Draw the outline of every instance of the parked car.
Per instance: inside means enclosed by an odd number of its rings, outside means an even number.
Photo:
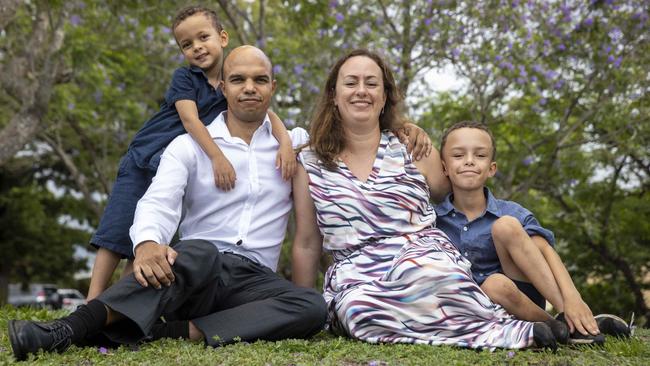
[[[45,307],[51,309],[60,309],[62,305],[61,297],[57,291],[58,289],[56,285],[50,284],[31,284],[24,288],[21,284],[9,284],[9,290],[8,303],[17,307],[22,306]]]
[[[85,297],[78,290],[74,289],[59,289],[58,292],[61,297],[62,301],[62,308],[70,311],[74,311],[78,306],[86,303]]]

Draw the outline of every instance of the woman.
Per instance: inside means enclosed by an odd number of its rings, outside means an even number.
[[[378,55],[364,50],[355,50],[338,61],[332,70],[311,124],[309,147],[299,154],[302,166],[293,181],[297,225],[293,248],[294,283],[313,287],[321,246],[332,254],[334,262],[327,271],[324,284],[324,296],[329,305],[329,321],[333,331],[369,342],[445,344],[474,348],[522,348],[531,346],[556,348],[556,343],[550,325],[516,320],[491,302],[471,278],[468,261],[463,258],[442,232],[435,228],[435,213],[429,202],[430,195],[438,201],[449,191],[449,184],[442,172],[438,151],[419,161],[413,161],[404,147],[390,131],[399,127],[405,121],[400,109],[401,98],[391,72]]]

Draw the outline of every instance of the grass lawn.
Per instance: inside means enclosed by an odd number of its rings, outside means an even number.
[[[31,355],[28,363],[39,365],[234,365],[377,365],[502,365],[515,364],[538,365],[650,365],[650,329],[637,329],[636,335],[630,340],[624,341],[608,338],[605,346],[601,348],[584,347],[580,348],[563,347],[555,354],[543,351],[499,350],[494,352],[469,350],[445,346],[404,345],[374,345],[336,337],[324,332],[310,340],[288,340],[277,342],[240,343],[216,349],[206,348],[202,345],[178,340],[164,340],[142,345],[137,348],[122,347],[118,349],[86,348],[71,347],[65,354],[43,354],[35,358]],[[60,316],[65,313],[42,310],[5,308],[0,309],[0,365],[14,362],[6,329],[7,320],[15,318],[39,320],[45,320]]]

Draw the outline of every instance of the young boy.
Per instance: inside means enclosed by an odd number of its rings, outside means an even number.
[[[437,226],[446,233],[459,250],[472,264],[473,277],[490,299],[518,318],[530,321],[547,321],[553,318],[544,310],[546,299],[562,314],[559,318],[567,323],[570,333],[569,343],[591,344],[604,342],[604,337],[599,334],[599,325],[604,333],[629,337],[629,327],[620,318],[609,315],[601,315],[595,319],[589,307],[582,299],[560,258],[552,246],[555,240],[552,232],[542,227],[531,212],[514,202],[496,199],[485,185],[486,180],[496,174],[497,166],[495,159],[496,147],[492,134],[485,125],[472,122],[460,122],[447,129],[443,135],[440,149],[444,173],[449,177],[453,190],[442,203],[436,206]]]
[[[175,72],[161,108],[136,134],[120,164],[116,181],[98,228],[90,243],[98,248],[88,293],[88,300],[93,299],[106,289],[113,273],[121,258],[129,258],[123,275],[132,272],[133,246],[129,237],[129,229],[132,224],[136,205],[149,186],[157,168],[162,151],[176,136],[188,132],[211,159],[215,185],[220,189],[227,191],[234,188],[236,178],[233,167],[210,136],[205,126],[210,123],[223,111],[227,109],[227,102],[218,86],[220,80],[224,49],[228,44],[228,35],[219,22],[215,11],[202,7],[195,6],[181,9],[174,18],[172,29],[175,39],[189,66],[178,68]],[[296,161],[291,141],[285,127],[276,115],[270,112],[273,136],[281,143],[275,164],[282,169],[282,178],[289,179],[295,171]]]

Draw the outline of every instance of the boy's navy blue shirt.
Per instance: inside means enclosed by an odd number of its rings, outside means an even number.
[[[507,215],[516,218],[529,235],[539,235],[546,239],[550,245],[555,245],[554,234],[549,230],[543,228],[531,212],[515,202],[497,199],[492,194],[486,186],[484,190],[487,201],[486,211],[479,217],[469,222],[464,214],[453,207],[453,194],[448,194],[444,201],[435,207],[437,217],[436,226],[444,232],[458,249],[462,255],[472,263],[471,269],[474,279],[480,286],[489,275],[501,272],[501,267],[492,237],[491,231],[493,223],[499,218]]]
[[[152,116],[136,134],[129,147],[129,151],[138,167],[156,170],[163,150],[174,138],[186,132],[174,104],[177,100],[191,100],[196,103],[200,119],[204,125],[208,125],[223,111],[227,109],[227,102],[219,87],[215,88],[209,84],[207,76],[198,66],[177,68],[173,75],[170,86],[167,91],[159,112]]]

